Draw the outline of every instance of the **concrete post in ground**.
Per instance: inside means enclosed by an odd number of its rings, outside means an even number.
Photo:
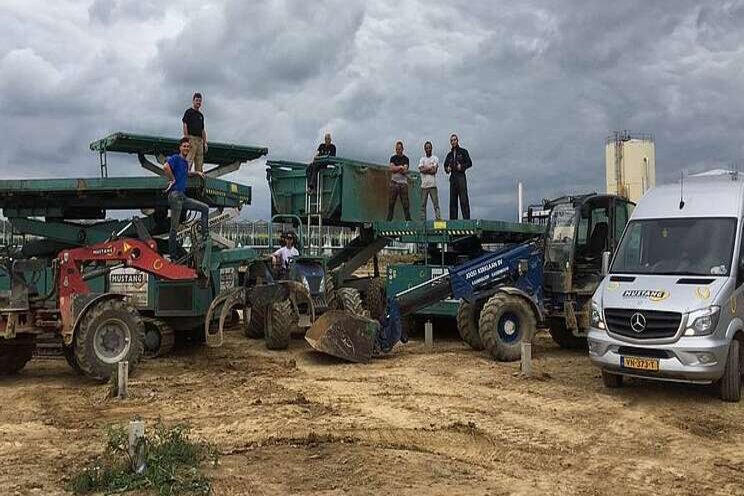
[[[433,326],[431,321],[427,320],[425,324],[425,346],[430,349],[433,348]]]
[[[128,432],[128,449],[130,458],[132,465],[132,470],[136,473],[142,473],[145,469],[145,451],[146,447],[144,442],[145,428],[144,422],[140,420],[130,421]]]
[[[521,373],[529,378],[532,374],[531,347],[531,343],[522,341],[521,346]]]
[[[118,380],[117,388],[117,398],[124,400],[128,398],[128,361],[119,361],[118,364],[118,372],[117,376]]]

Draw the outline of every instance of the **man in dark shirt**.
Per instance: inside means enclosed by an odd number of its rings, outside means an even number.
[[[450,138],[451,150],[447,155],[444,164],[445,172],[450,175],[450,219],[458,219],[458,200],[462,211],[463,219],[470,219],[470,210],[465,171],[472,166],[472,162],[466,149],[459,147],[459,141],[456,134],[452,134]]]
[[[406,220],[411,221],[409,202],[408,187],[408,178],[409,160],[407,156],[403,154],[404,147],[402,141],[397,141],[395,149],[397,153],[390,158],[389,170],[391,171],[391,181],[389,187],[389,199],[387,221],[393,220],[395,206],[398,197],[400,197]]]
[[[177,241],[177,233],[181,215],[183,209],[200,212],[201,230],[203,240],[208,240],[208,225],[209,207],[204,203],[187,197],[185,193],[187,185],[187,176],[194,174],[202,176],[201,172],[191,172],[187,158],[190,151],[190,138],[184,137],[180,140],[179,153],[168,157],[164,169],[170,181],[166,190],[170,207],[171,225],[169,235],[169,249],[171,260],[176,260],[181,249]]]
[[[324,142],[319,145],[313,162],[308,166],[306,170],[308,189],[309,192],[314,192],[317,185],[318,174],[323,165],[316,163],[316,160],[323,157],[336,156],[336,147],[332,142],[331,133],[325,133]]]
[[[183,127],[183,135],[189,138],[190,144],[190,151],[187,159],[190,164],[192,164],[196,172],[203,172],[204,154],[208,150],[206,129],[204,122],[204,117],[200,110],[202,103],[202,94],[197,92],[193,96],[192,103],[192,107],[186,110],[182,119]]]

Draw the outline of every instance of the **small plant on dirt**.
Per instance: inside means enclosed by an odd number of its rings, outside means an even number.
[[[217,454],[213,447],[206,443],[190,440],[190,426],[178,425],[168,428],[159,423],[154,430],[154,435],[143,437],[144,469],[138,474],[133,469],[134,463],[128,451],[128,436],[126,428],[121,426],[111,426],[107,428],[107,443],[103,454],[81,472],[73,477],[69,489],[76,494],[86,494],[95,492],[120,493],[137,490],[149,490],[160,496],[183,495],[212,495],[211,481],[199,471],[203,462],[217,463]]]

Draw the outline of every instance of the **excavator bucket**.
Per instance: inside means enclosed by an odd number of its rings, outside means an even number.
[[[313,349],[348,361],[366,363],[371,359],[374,349],[376,339],[380,329],[380,324],[375,320],[338,310],[332,310],[325,313],[317,319],[307,332],[305,338]]]

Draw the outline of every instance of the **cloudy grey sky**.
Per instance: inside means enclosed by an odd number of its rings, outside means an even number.
[[[405,140],[409,156],[418,160],[422,142],[431,139],[440,158],[446,154],[448,134],[456,131],[475,162],[469,177],[474,216],[489,218],[514,218],[516,181],[523,180],[528,200],[604,188],[604,138],[614,130],[627,129],[655,134],[658,181],[673,181],[684,168],[690,172],[744,161],[744,1],[545,0],[499,1],[349,0],[197,0],[1,0],[0,5],[0,137],[0,174],[6,178],[97,175],[97,158],[88,149],[89,141],[115,130],[179,136],[181,116],[195,90],[203,92],[210,140],[269,146],[271,158],[308,160],[325,130],[332,131],[340,155],[386,163],[396,139]],[[254,204],[247,213],[252,218],[265,218],[269,210],[263,163],[255,162],[230,177],[254,186]],[[111,174],[142,174],[131,156],[112,161]],[[439,177],[440,185],[447,205],[446,178]]]

